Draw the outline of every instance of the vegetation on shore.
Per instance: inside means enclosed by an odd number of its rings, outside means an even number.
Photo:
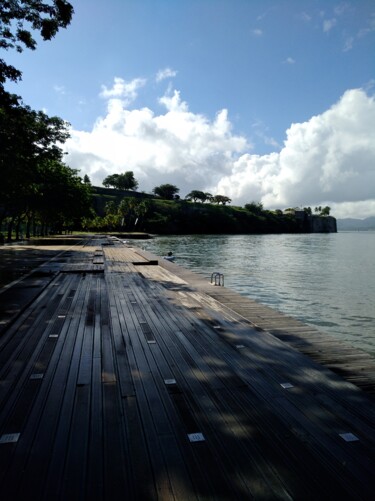
[[[62,146],[68,137],[68,124],[60,117],[51,117],[42,111],[36,111],[24,104],[20,96],[8,92],[5,88],[7,81],[17,83],[23,75],[20,71],[0,57],[0,171],[2,176],[0,186],[0,229],[6,232],[6,237],[1,233],[0,239],[11,240],[12,236],[19,238],[22,231],[26,237],[36,234],[43,235],[51,231],[60,232],[64,229],[79,226],[82,217],[89,214],[91,202],[90,190],[87,184],[78,176],[78,172],[68,167],[63,161],[64,156]],[[0,10],[0,49],[21,52],[25,49],[36,50],[37,40],[51,40],[61,28],[65,28],[70,24],[73,13],[73,6],[66,0],[41,1],[15,0],[11,2],[2,2]]]
[[[297,217],[294,208],[284,212],[280,210],[273,211],[264,209],[261,203],[251,202],[242,207],[226,205],[222,202],[215,201],[215,197],[206,203],[193,201],[191,196],[186,196],[187,200],[176,199],[165,199],[146,194],[126,192],[93,187],[93,203],[95,211],[91,218],[85,218],[82,225],[86,230],[95,231],[123,231],[127,232],[136,231],[159,234],[180,234],[257,233],[298,233],[310,230],[306,225],[307,217],[312,217],[312,210],[309,206],[303,210],[306,218]],[[329,214],[329,208],[315,208],[321,210],[320,214],[324,217]]]

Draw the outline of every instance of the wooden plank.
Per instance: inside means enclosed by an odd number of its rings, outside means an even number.
[[[68,331],[67,336],[71,342],[68,346],[69,350],[63,351],[59,361],[66,373],[66,379],[64,395],[61,403],[59,420],[57,426],[49,466],[48,474],[45,487],[45,495],[52,498],[57,496],[62,488],[65,465],[66,444],[68,440],[70,431],[70,422],[74,407],[74,399],[79,368],[80,356],[82,345],[85,322],[85,314],[81,314],[76,328]],[[84,288],[79,303],[84,313],[85,311],[90,292],[90,278],[86,276],[84,280]]]
[[[181,360],[178,361],[178,366],[181,367],[183,367],[183,374],[186,376],[188,369],[188,367],[184,367]],[[193,418],[191,426],[188,426],[188,430],[193,430],[196,426],[194,419]],[[199,401],[202,402],[204,392],[200,391],[200,396]],[[185,419],[186,417],[186,410],[185,408],[185,412],[180,414],[185,414]],[[174,398],[180,398],[180,402],[181,401],[181,397],[177,397],[177,396]],[[191,415],[188,411],[188,416],[192,416]],[[213,471],[212,473],[213,477],[215,475]],[[224,477],[222,478],[225,478],[225,473],[223,473]],[[192,418],[190,417],[189,420],[191,421]],[[226,489],[222,486],[221,488],[224,489]],[[212,463],[212,457],[211,459],[211,465]],[[170,347],[170,343],[168,343],[169,345]],[[180,405],[179,408],[181,408]]]
[[[164,491],[166,496],[173,492],[180,493],[182,487],[179,478],[183,478],[185,487],[189,485],[190,481],[184,464],[184,460],[175,444],[175,439],[171,432],[173,425],[170,415],[162,404],[163,399],[160,394],[161,390],[167,391],[150,376],[150,364],[153,360],[145,354],[142,348],[142,330],[136,315],[129,302],[123,297],[120,302],[124,317],[132,322],[131,326],[127,324],[127,333],[130,337],[128,345],[132,347],[129,353],[131,364],[136,367],[131,372],[140,376],[133,380],[143,420],[152,412],[152,422],[149,418],[144,424],[144,432],[151,454],[154,472],[160,469],[160,461],[165,462],[165,475],[160,476],[164,481],[159,485],[160,479],[156,479],[158,493]],[[172,470],[180,472],[171,478],[168,472]],[[162,453],[157,462],[155,455],[158,450]],[[187,489],[191,493],[193,489],[191,487]]]
[[[59,379],[57,372],[55,378],[56,363],[59,359],[67,332],[71,325],[66,321],[56,344],[56,348],[52,356],[49,368],[44,376],[41,387],[27,422],[27,425],[22,435],[22,440],[17,445],[16,455],[7,474],[7,486],[25,493],[34,492],[36,499],[43,488],[43,483],[49,463],[47,459],[48,455],[53,443],[53,437],[55,428],[54,423],[58,418],[60,414],[60,402],[62,398],[62,394],[61,390],[64,386],[63,380]],[[56,389],[51,388],[52,381],[55,381],[57,376]],[[19,471],[23,472],[22,484],[19,480]],[[73,304],[77,305],[76,297]]]
[[[110,499],[133,498],[131,491],[130,474],[130,464],[131,458],[125,445],[123,422],[117,381],[112,381],[103,383],[103,404],[104,458],[104,499]]]

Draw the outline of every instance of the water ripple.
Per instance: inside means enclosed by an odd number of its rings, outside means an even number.
[[[152,240],[138,242],[141,246],[160,256],[172,250],[178,263],[209,278],[213,271],[219,271],[225,275],[225,285],[234,289],[242,294],[301,320],[369,352],[374,353],[375,337],[375,319],[373,315],[375,298],[375,269],[373,257],[375,253],[375,232],[344,232],[336,234],[269,235],[202,235],[158,237]]]

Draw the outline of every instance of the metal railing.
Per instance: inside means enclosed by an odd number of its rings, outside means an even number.
[[[215,285],[216,286],[224,286],[224,276],[222,273],[218,272],[213,272],[211,275],[211,284]]]

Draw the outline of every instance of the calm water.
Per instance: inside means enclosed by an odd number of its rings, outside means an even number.
[[[152,240],[136,242],[142,247],[162,257],[170,250],[176,255],[176,263],[203,274],[209,279],[212,272],[219,271],[225,275],[225,285],[249,297],[305,322],[322,331],[349,342],[353,345],[375,355],[375,232],[343,232],[335,234],[270,235],[205,235],[157,237]]]

